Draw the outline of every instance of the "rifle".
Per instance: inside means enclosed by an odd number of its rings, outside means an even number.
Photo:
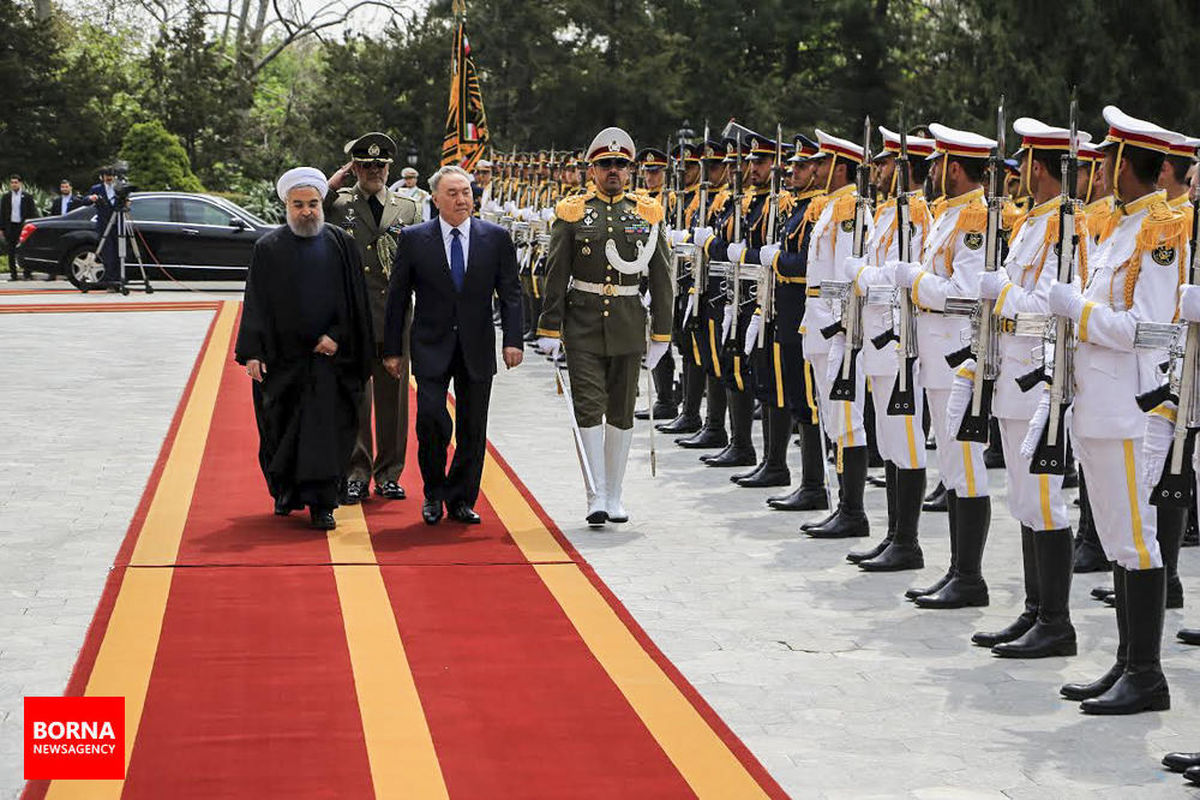
[[[772,170],[770,194],[768,199],[767,224],[762,245],[773,244],[777,237],[780,192],[782,179],[782,126],[777,122],[775,163]],[[765,346],[767,328],[775,314],[775,271],[773,265],[763,265],[758,290],[758,296],[762,317],[757,336],[757,346],[761,348]]]
[[[988,442],[994,382],[998,374],[998,354],[999,320],[994,313],[994,301],[989,299],[951,299],[947,303],[947,313],[958,313],[967,308],[972,317],[973,341],[960,350],[945,356],[946,361],[954,369],[970,358],[975,358],[977,363],[974,375],[971,402],[965,413],[956,436],[959,441],[984,443]],[[1003,204],[1005,135],[1004,99],[1002,95],[997,112],[997,146],[993,148],[988,160],[989,177],[985,236],[984,271],[993,272],[1000,268],[1000,236]]]
[[[903,289],[898,294],[899,315],[898,330],[889,330],[872,342],[879,349],[892,339],[897,340],[897,353],[899,367],[886,412],[894,416],[910,416],[915,414],[915,400],[913,384],[913,371],[917,356],[916,317],[910,289]],[[908,164],[907,133],[901,118],[900,137],[900,152],[897,159],[896,233],[899,259],[906,262],[912,260],[912,238],[913,232],[908,194],[910,190]],[[888,334],[892,335],[881,343],[877,340]]]
[[[731,200],[734,204],[733,234],[730,241],[741,241],[742,237],[741,232],[743,220],[742,199],[744,189],[742,172],[743,168],[743,139],[739,130],[735,163],[736,169],[733,179],[733,193]],[[727,281],[731,286],[731,301],[734,313],[734,324],[730,326],[726,341],[736,340],[736,334],[737,324],[736,319],[741,299],[740,282],[737,278],[736,272],[731,265],[731,273]]]
[[[1050,402],[1049,417],[1033,456],[1030,468],[1031,474],[1065,474],[1067,448],[1066,444],[1065,413],[1073,399],[1074,379],[1073,374],[1074,326],[1066,317],[1054,318],[1052,338],[1054,345],[1053,362],[1047,365],[1045,357],[1041,366],[1018,378],[1017,382],[1022,391],[1028,391],[1042,383],[1049,384]],[[1075,196],[1078,165],[1077,126],[1077,104],[1073,91],[1070,107],[1070,139],[1067,152],[1061,158],[1061,177],[1057,282],[1069,283],[1073,280],[1075,259],[1080,242],[1075,227],[1075,217],[1081,205]]]
[[[706,289],[708,277],[707,260],[702,243],[694,243],[695,247],[692,264],[693,283],[692,294],[689,299],[690,308],[687,314],[689,319],[698,319],[700,298]],[[699,194],[696,225],[703,226],[707,224],[709,184],[707,177],[707,167],[701,158],[700,177],[697,190]],[[706,148],[710,133],[709,124],[706,118],[704,129],[704,138],[702,147]],[[678,202],[682,209],[682,196]]]
[[[821,331],[828,339],[844,330],[846,339],[841,368],[834,380],[830,392],[830,399],[836,401],[854,401],[856,394],[856,359],[862,347],[862,329],[861,320],[863,299],[851,279],[844,290],[842,320],[835,326],[841,330],[833,330],[831,334],[826,333],[835,327],[831,325]],[[866,251],[869,227],[871,220],[870,149],[870,116],[866,117],[864,128],[863,159],[857,170],[854,230],[852,252],[855,258],[862,258]]]

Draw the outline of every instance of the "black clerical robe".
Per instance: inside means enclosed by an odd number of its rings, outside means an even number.
[[[259,459],[269,490],[278,503],[291,507],[333,508],[356,440],[358,408],[375,353],[370,307],[358,251],[346,232],[326,224],[317,237],[298,237],[285,225],[262,237],[255,246],[247,278],[242,317],[234,355],[240,365],[256,358],[265,365],[264,381],[253,384],[254,405],[260,438]],[[312,352],[322,334],[331,337],[339,347],[333,357]]]

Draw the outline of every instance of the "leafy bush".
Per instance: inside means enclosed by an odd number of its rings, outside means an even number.
[[[192,172],[187,154],[177,137],[166,129],[161,122],[155,120],[132,125],[123,140],[120,157],[129,164],[129,181],[142,190],[167,190],[203,192],[204,188],[198,179]]]

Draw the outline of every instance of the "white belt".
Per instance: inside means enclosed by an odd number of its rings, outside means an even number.
[[[635,284],[624,285],[611,283],[596,283],[572,279],[570,288],[576,290],[588,293],[607,296],[633,296],[639,294],[639,286]]]

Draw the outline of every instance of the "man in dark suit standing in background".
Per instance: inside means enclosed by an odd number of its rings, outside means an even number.
[[[71,182],[66,179],[60,180],[59,193],[50,203],[46,211],[46,216],[55,216],[64,215],[82,206],[87,204],[84,199],[74,193]]]
[[[503,357],[507,369],[520,365],[523,355],[520,290],[515,247],[506,229],[471,216],[475,204],[469,174],[457,166],[442,167],[430,180],[438,217],[401,231],[391,273],[383,351],[385,368],[397,374],[402,366],[404,331],[409,322],[410,297],[415,294],[411,331],[411,369],[417,383],[417,414],[418,460],[424,484],[423,518],[427,524],[438,524],[445,510],[454,521],[475,524],[481,520],[472,508],[478,495],[486,447],[486,425],[491,385],[496,369],[492,300],[494,292],[500,299]],[[450,381],[454,381],[456,426],[445,405]],[[456,450],[447,474],[446,461],[451,434],[456,431]]]
[[[21,230],[27,220],[38,217],[35,203],[31,195],[23,190],[23,182],[19,175],[14,174],[10,178],[10,191],[0,198],[0,218],[3,222],[11,281],[18,280],[17,271],[16,250]],[[33,276],[27,267],[24,271],[24,277],[28,280]]]

